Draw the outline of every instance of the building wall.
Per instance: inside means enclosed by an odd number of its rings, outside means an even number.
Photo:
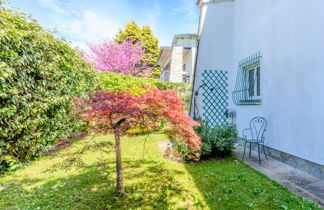
[[[160,76],[160,81],[169,81],[170,77],[170,65],[168,64],[167,66],[163,68]]]
[[[197,53],[197,47],[193,47],[193,49],[192,47],[189,53],[189,58],[190,58],[188,62],[188,68],[187,66],[188,71],[187,69],[189,76],[190,74],[189,83],[192,84],[193,84],[194,72],[195,65]]]
[[[194,91],[198,90],[202,84],[201,79],[203,69],[220,69],[225,70],[230,72],[233,67],[233,45],[232,47],[233,39],[233,22],[234,18],[233,11],[233,5],[231,1],[226,2],[222,2],[217,4],[208,4],[202,8],[202,12],[203,10],[205,15],[201,16],[200,25],[203,25],[202,29],[200,33],[199,47],[197,55],[197,63],[196,70],[194,87]],[[202,88],[200,91],[196,101],[196,105],[199,109],[199,113],[202,117]],[[195,100],[192,100],[191,109],[191,115],[193,115],[195,105],[194,107]]]
[[[176,43],[174,43],[174,46],[182,46],[186,48],[188,47],[192,48],[190,47],[196,47],[197,43],[197,38],[195,37],[184,38],[186,37],[182,38],[181,40],[181,38],[176,41]]]
[[[194,67],[191,66],[191,60],[190,51],[184,51],[183,58],[183,65],[185,65],[185,70],[184,68],[182,72],[184,76],[186,74],[189,75],[190,69]]]
[[[324,165],[324,138],[322,130],[324,129],[324,94],[321,87],[324,80],[324,14],[322,10],[324,6],[324,1],[320,0],[305,1],[301,0],[237,0],[208,4],[204,8],[206,12],[203,26],[201,31],[195,90],[200,86],[200,75],[203,69],[220,69],[229,71],[229,92],[234,91],[238,62],[256,52],[260,51],[262,55],[261,66],[261,85],[262,105],[252,106],[236,106],[232,102],[230,93],[230,108],[237,112],[236,122],[240,135],[243,128],[248,127],[249,120],[255,116],[264,116],[268,122],[265,144],[270,147],[319,164]]]
[[[181,46],[176,46],[174,47],[173,47],[171,60],[170,75],[169,81],[172,82],[182,82],[182,74],[183,56],[183,47]]]

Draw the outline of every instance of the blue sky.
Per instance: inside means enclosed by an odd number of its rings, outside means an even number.
[[[136,21],[139,25],[150,25],[160,41],[160,46],[167,46],[171,45],[172,39],[174,34],[189,33],[197,33],[199,14],[199,9],[195,4],[196,0],[9,0],[11,7],[16,8],[30,15],[40,23],[44,27],[48,29],[54,29],[57,31],[56,36],[63,37],[72,42],[72,45],[85,48],[85,41],[93,41],[102,38],[107,38],[111,39],[120,27],[121,28],[128,22],[132,20]]]

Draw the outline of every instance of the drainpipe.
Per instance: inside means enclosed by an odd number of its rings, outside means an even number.
[[[197,64],[199,52],[200,39],[200,35],[201,31],[200,32],[201,23],[202,9],[200,9],[200,15],[198,28],[197,37],[197,48],[196,52],[195,63],[193,77],[193,82],[191,90],[190,104],[189,111],[189,115],[191,116],[192,109],[192,105],[194,97],[195,97],[194,94],[195,90],[194,92],[196,78],[197,68]],[[200,0],[197,0],[196,4],[199,6],[200,4]]]
[[[193,82],[191,90],[190,105],[189,114],[191,117],[192,112],[191,114],[192,110],[192,106],[193,100],[195,96],[194,97],[194,92],[196,77],[197,69],[197,65],[199,50],[200,37],[198,34],[197,43],[197,48],[195,62],[194,71],[193,78]]]

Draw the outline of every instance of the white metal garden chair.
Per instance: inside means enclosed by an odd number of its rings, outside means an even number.
[[[248,143],[250,143],[250,146],[249,157],[251,157],[251,147],[252,143],[253,143],[257,144],[258,148],[258,152],[259,162],[261,164],[260,150],[260,146],[262,145],[264,154],[266,159],[267,159],[267,156],[265,151],[264,140],[265,139],[264,134],[266,130],[267,125],[267,121],[262,117],[254,117],[250,122],[250,128],[244,129],[243,132],[243,139],[245,142],[244,146],[244,150],[242,158],[243,161],[245,155],[246,145]]]

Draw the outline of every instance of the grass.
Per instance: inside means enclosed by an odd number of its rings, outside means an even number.
[[[99,150],[91,151],[82,155],[82,159],[86,164],[81,168],[73,168],[69,170],[61,170],[58,165],[65,161],[65,156],[83,145],[80,141],[53,155],[42,158],[16,171],[10,172],[0,178],[0,184],[10,183],[14,181],[19,183],[17,185],[11,184],[8,188],[0,187],[0,209],[320,209],[317,205],[291,193],[284,187],[274,182],[243,163],[233,158],[197,163],[182,164],[163,159],[162,154],[158,152],[157,141],[166,140],[166,136],[156,134],[146,141],[145,149],[142,148],[146,137],[123,138],[122,143],[124,174],[124,184],[127,195],[122,198],[115,197],[115,170],[114,153],[102,154]],[[113,137],[109,135],[96,138],[96,142],[113,141]],[[103,160],[107,163],[102,165]]]

